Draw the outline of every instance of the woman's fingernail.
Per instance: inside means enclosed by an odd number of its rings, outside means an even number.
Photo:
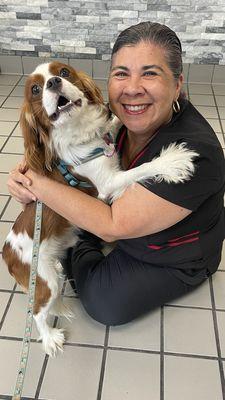
[[[32,200],[35,201],[36,201],[36,197],[32,197]]]

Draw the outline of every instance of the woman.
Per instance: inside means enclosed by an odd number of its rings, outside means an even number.
[[[24,175],[21,167],[11,173],[8,184],[11,193],[19,202],[26,203],[37,198],[79,227],[108,242],[117,241],[117,245],[107,257],[102,254],[98,240],[92,235],[87,235],[88,240],[80,240],[74,249],[70,249],[65,266],[68,276],[74,278],[79,296],[86,310],[95,320],[110,325],[123,324],[149,311],[186,293],[203,282],[218,269],[224,235],[224,211],[223,200],[225,180],[223,152],[214,132],[207,122],[198,112],[180,93],[183,80],[180,42],[175,33],[167,27],[156,23],[144,22],[126,29],[119,35],[112,52],[112,61],[108,85],[111,110],[119,117],[123,124],[117,138],[117,149],[120,155],[122,168],[126,169],[135,167],[155,157],[163,147],[173,142],[186,142],[188,147],[197,151],[201,155],[196,161],[196,171],[191,180],[184,184],[153,183],[135,184],[110,206],[76,189],[63,187],[63,202],[61,197],[62,185],[28,170]]]

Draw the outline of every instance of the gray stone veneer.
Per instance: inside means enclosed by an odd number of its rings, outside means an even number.
[[[105,1],[93,0],[84,1],[64,0],[0,0],[0,54],[5,55],[49,57],[60,57],[82,59],[109,60],[112,46],[119,32],[132,24],[148,20],[164,23],[176,31],[183,44],[183,58],[185,63],[204,64],[225,64],[225,0],[126,0],[122,1],[116,0]]]

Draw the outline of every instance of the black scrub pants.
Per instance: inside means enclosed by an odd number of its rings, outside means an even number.
[[[200,283],[190,285],[175,276],[169,268],[154,266],[145,262],[141,262],[127,254],[117,246],[111,253],[106,256],[97,248],[87,241],[81,241],[73,248],[69,249],[66,260],[62,262],[65,272],[69,279],[74,279],[76,290],[83,305],[87,312],[92,318],[105,325],[118,325],[127,323],[138,317],[143,315],[153,309],[171,301],[189,292]],[[205,275],[201,281],[205,281],[206,277]]]

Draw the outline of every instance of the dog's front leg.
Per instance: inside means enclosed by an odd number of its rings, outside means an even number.
[[[125,189],[130,185],[138,181],[151,180],[160,182],[160,181],[164,180],[169,183],[179,183],[188,180],[194,172],[194,168],[193,159],[199,155],[194,151],[186,149],[184,142],[178,145],[174,144],[169,145],[168,148],[162,150],[159,156],[151,161],[134,168],[127,171],[118,171],[111,175],[105,188],[106,189],[99,192],[99,197],[104,200],[110,198],[112,201],[121,196]]]

